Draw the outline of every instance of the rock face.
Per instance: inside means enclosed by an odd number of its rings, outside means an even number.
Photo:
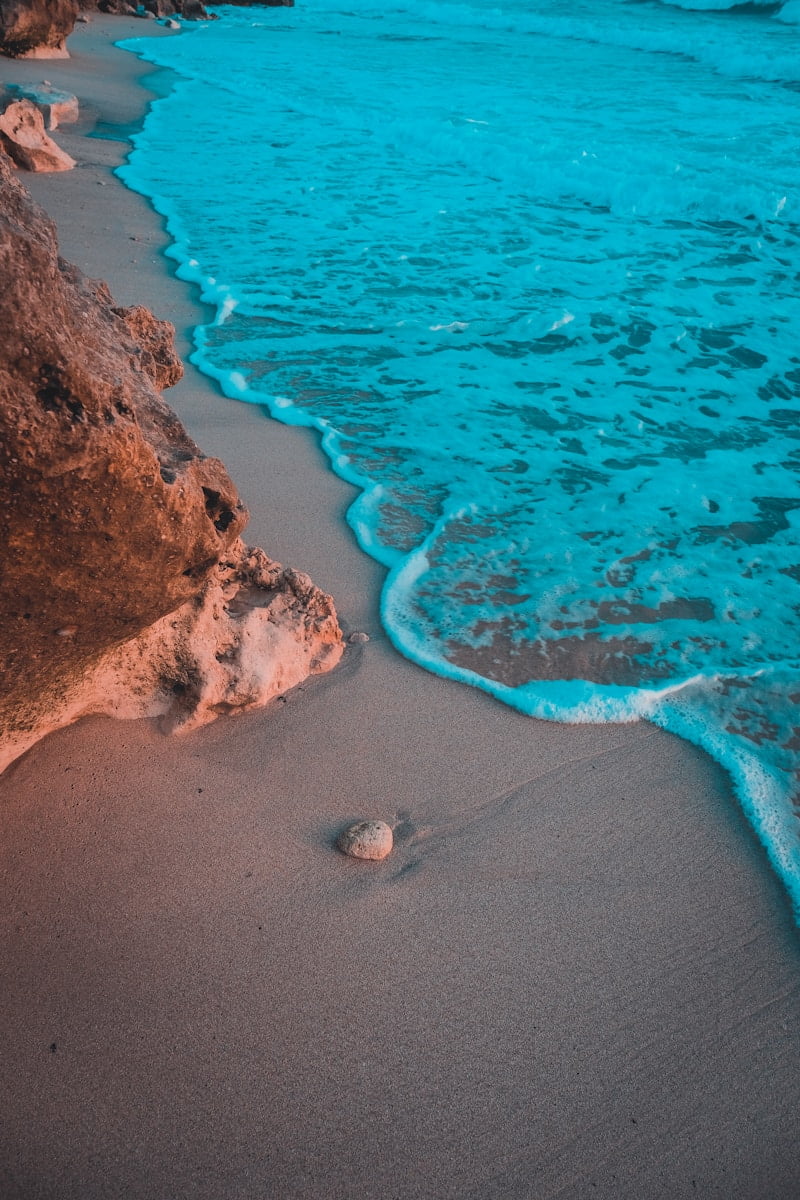
[[[112,14],[118,14],[169,17],[175,14],[191,20],[204,19],[212,16],[201,0],[146,0],[141,4],[132,4],[125,0],[0,0],[0,53],[13,57],[38,58],[69,58],[66,41],[74,27],[79,11],[99,11]],[[224,0],[240,6],[251,6],[256,3],[274,7],[293,6],[295,0]]]
[[[75,166],[75,161],[54,142],[45,131],[43,114],[35,104],[27,99],[11,99],[8,93],[0,102],[0,147],[18,167],[35,172],[52,172],[68,170]]]
[[[159,391],[176,384],[183,377],[183,365],[174,347],[174,328],[169,322],[157,319],[149,310],[142,306],[132,306],[127,308],[113,307],[111,311],[122,320],[140,352],[139,362]],[[109,304],[113,304],[111,294],[102,282],[98,287],[98,292]]]
[[[72,31],[79,9],[78,0],[0,0],[0,52],[11,57],[42,58],[67,58],[66,39]]]
[[[144,633],[108,655],[83,690],[114,698],[102,710],[118,717],[159,717],[165,732],[193,729],[223,714],[260,707],[310,676],[332,668],[342,655],[341,637],[332,601],[302,572],[283,568],[259,549],[248,547],[238,538],[212,572],[196,598],[149,627]]]
[[[54,227],[17,181],[4,155],[0,157],[0,545],[0,768],[50,730],[89,712],[164,716],[169,728],[192,727],[219,713],[263,703],[311,673],[333,667],[342,649],[333,603],[301,575],[269,562],[263,552],[246,550],[239,538],[247,516],[222,463],[201,453],[157,391],[180,376],[170,326],[140,309],[115,309],[106,285],[92,282],[58,256]]]
[[[200,0],[145,0],[140,4],[131,4],[126,0],[80,0],[80,9],[85,10],[96,10],[113,14],[142,15],[149,13],[161,18],[166,18],[175,15],[192,20],[206,19],[214,16]],[[295,0],[219,0],[219,3],[231,3],[241,6],[261,5],[274,7],[293,6]],[[206,0],[207,6],[216,7],[214,0]]]

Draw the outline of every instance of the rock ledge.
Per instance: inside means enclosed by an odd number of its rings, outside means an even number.
[[[182,366],[173,349],[173,328],[141,307],[117,308],[105,284],[89,280],[58,256],[55,227],[18,182],[5,154],[0,154],[0,480],[0,770],[43,735],[88,713],[160,717],[166,730],[191,729],[224,713],[260,706],[311,674],[330,669],[340,658],[343,644],[333,604],[303,573],[283,568],[240,540],[248,516],[222,463],[201,453],[158,392],[181,377]]]

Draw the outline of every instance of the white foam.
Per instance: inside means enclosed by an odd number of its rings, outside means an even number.
[[[219,305],[215,320],[215,325],[222,325],[237,307],[238,302],[230,293],[223,296]]]
[[[246,396],[248,391],[247,379],[243,373],[234,371],[229,373],[227,377],[229,395],[242,398]]]
[[[572,313],[565,311],[562,317],[553,322],[548,332],[553,332],[571,323],[575,318]]]

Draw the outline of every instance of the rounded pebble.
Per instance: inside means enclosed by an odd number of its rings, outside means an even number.
[[[391,826],[380,820],[366,820],[351,825],[340,834],[337,840],[337,846],[346,855],[356,858],[375,861],[385,858],[393,849],[393,836]]]
[[[367,633],[360,631],[356,631],[349,635],[347,640],[349,644],[360,644],[369,642],[370,639]]]

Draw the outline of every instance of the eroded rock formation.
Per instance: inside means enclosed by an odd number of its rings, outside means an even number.
[[[37,83],[25,83],[7,84],[5,91],[9,100],[24,99],[34,104],[42,114],[47,131],[55,130],[60,124],[75,123],[79,118],[79,102],[75,95],[56,88],[47,82]],[[7,102],[3,97],[3,103]]]
[[[182,16],[187,19],[199,19],[206,18],[208,14],[201,0],[147,0],[132,2],[128,0],[80,0],[80,8],[85,11],[98,11],[113,15],[149,15],[159,17]]]
[[[114,697],[102,710],[118,717],[159,717],[166,732],[196,728],[220,715],[262,706],[310,676],[332,668],[342,655],[341,636],[331,598],[316,587],[307,575],[274,562],[260,549],[247,546],[238,538],[211,572],[196,598],[157,622],[107,656],[83,690]]]
[[[207,0],[207,2],[216,4],[229,3],[235,6],[247,7],[262,4],[269,7],[290,7],[294,6],[294,0]]]
[[[40,58],[69,58],[66,42],[81,12],[94,10],[110,14],[133,15],[167,18],[176,15],[192,21],[216,16],[199,0],[145,0],[141,3],[131,3],[127,0],[0,0],[0,53],[13,57]],[[295,0],[224,0],[224,2],[242,6],[250,6],[256,3],[274,7],[293,6]],[[216,7],[210,0],[205,1],[211,8]]]
[[[72,169],[76,162],[50,138],[45,130],[43,113],[37,105],[27,99],[15,99],[8,92],[0,97],[0,150],[5,151],[19,168],[36,172],[54,172]]]
[[[79,9],[78,0],[0,0],[0,52],[11,57],[50,58],[67,58],[66,39],[73,29]]]
[[[0,769],[45,733],[88,712],[164,716],[169,727],[192,727],[222,712],[261,704],[313,672],[330,668],[341,654],[341,638],[332,602],[301,574],[284,570],[239,540],[247,516],[223,464],[202,454],[156,390],[175,381],[182,368],[172,349],[172,328],[140,308],[117,309],[106,286],[89,280],[58,256],[55,227],[19,184],[4,155],[0,154],[0,522]]]
[[[229,3],[239,6],[263,5],[272,7],[293,6],[295,0],[205,0],[205,4],[200,0],[143,0],[139,3],[132,4],[129,0],[80,0],[80,9],[85,10],[96,10],[110,14],[141,15],[148,13],[160,18],[167,18],[174,15],[191,20],[206,19],[217,15],[207,10],[223,3]]]

